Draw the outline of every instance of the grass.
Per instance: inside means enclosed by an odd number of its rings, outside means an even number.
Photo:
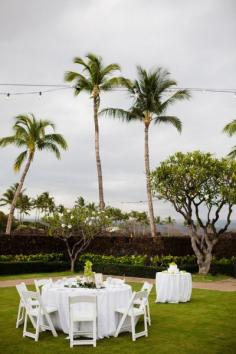
[[[74,276],[75,274],[69,271],[64,271],[66,272],[43,273],[33,273],[29,274],[9,275],[0,275],[0,282],[5,280],[24,279],[28,279],[43,278],[47,277]],[[192,277],[193,281],[198,282],[211,282],[218,281],[230,278],[229,276],[220,274],[218,275],[205,275],[193,274]]]
[[[236,319],[235,315],[236,311],[236,298],[235,293],[230,293],[215,291],[200,290],[194,289],[191,302],[182,304],[155,304],[155,292],[153,291],[150,298],[152,321],[152,325],[149,330],[149,334],[148,338],[141,338],[134,342],[131,341],[130,334],[126,333],[121,335],[117,338],[106,338],[97,342],[97,348],[87,347],[77,347],[70,349],[64,333],[60,333],[58,338],[52,337],[49,332],[41,333],[38,344],[29,338],[22,338],[22,328],[15,329],[15,322],[19,299],[14,287],[0,288],[0,353],[9,354],[14,354],[18,353],[25,354],[65,354],[75,352],[79,354],[91,353],[114,354],[150,354],[154,353],[163,354],[235,354],[236,343],[235,328]],[[140,284],[132,283],[133,290],[140,289]]]

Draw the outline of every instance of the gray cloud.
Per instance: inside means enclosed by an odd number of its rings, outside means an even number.
[[[77,68],[72,62],[73,56],[84,56],[89,50],[103,56],[105,62],[117,62],[121,64],[125,75],[134,78],[136,72],[135,65],[140,64],[148,69],[158,65],[166,67],[181,86],[224,88],[235,87],[236,78],[235,67],[236,58],[235,43],[236,24],[235,17],[236,4],[234,0],[189,0],[148,0],[89,0],[53,0],[49,1],[13,0],[1,0],[0,7],[0,72],[1,82],[63,83],[64,71]],[[75,99],[71,91],[62,91],[41,96],[22,96],[12,97],[8,100],[0,96],[1,118],[1,136],[9,134],[13,117],[20,113],[34,112],[37,117],[49,118],[55,121],[58,130],[64,134],[70,145],[69,151],[63,154],[61,162],[48,154],[39,154],[35,160],[26,182],[28,192],[35,195],[47,190],[54,194],[58,203],[63,202],[70,206],[77,196],[81,195],[90,200],[97,200],[97,185],[93,139],[92,105],[89,96],[83,95]],[[183,123],[183,132],[180,136],[172,127],[153,125],[150,136],[151,166],[155,167],[159,162],[178,150],[187,151],[198,149],[214,153],[218,156],[224,156],[235,143],[221,133],[223,126],[235,117],[235,100],[232,95],[195,93],[190,101],[179,103],[172,107],[169,112],[179,116]],[[126,209],[133,208],[146,208],[145,204],[124,204],[120,202],[146,200],[144,178],[143,143],[143,126],[137,123],[127,124],[106,118],[101,118],[101,153],[104,176],[105,197],[108,202]],[[13,174],[11,166],[18,151],[13,148],[0,149],[1,170],[0,175],[0,194],[19,177]],[[126,106],[130,103],[124,93],[114,92],[102,97],[102,106]],[[173,209],[166,203],[159,203],[156,208],[157,215],[175,215]]]

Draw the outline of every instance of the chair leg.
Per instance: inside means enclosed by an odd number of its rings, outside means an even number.
[[[96,341],[97,337],[96,328],[97,328],[96,324],[96,320],[97,319],[93,320],[93,346],[96,347]]]
[[[23,336],[24,338],[27,330],[27,326],[28,316],[26,310],[25,312],[24,324],[23,331]]]
[[[146,307],[144,310],[144,328],[146,338],[148,335],[148,329],[147,322],[147,318]]]
[[[57,337],[58,336],[53,324],[49,314],[47,313],[45,313],[45,316],[47,320],[49,327],[54,337]]]
[[[18,311],[16,323],[16,328],[18,328],[20,324],[22,324],[24,321],[24,309],[25,311],[24,305],[23,307],[21,303],[20,302],[18,309]]]
[[[40,311],[39,311],[36,322],[36,330],[35,337],[35,341],[38,341],[39,337],[40,326],[41,316]]]
[[[73,326],[73,322],[74,321],[70,320],[70,327],[69,331],[70,343],[70,348],[73,348],[73,343],[74,345],[73,340],[73,333],[74,331]]]
[[[132,315],[131,318],[131,322],[132,336],[132,340],[135,341],[136,340],[135,325],[134,317]]]
[[[151,322],[150,309],[149,302],[147,302],[147,312],[148,322],[149,326],[151,326]]]
[[[121,329],[123,325],[126,318],[126,316],[127,315],[123,314],[121,319],[119,323],[114,336],[117,337],[118,336]]]

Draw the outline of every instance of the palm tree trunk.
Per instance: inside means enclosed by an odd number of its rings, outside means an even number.
[[[147,196],[148,202],[149,216],[149,220],[151,231],[151,236],[154,237],[156,236],[156,230],[154,216],[153,205],[151,189],[150,174],[150,170],[149,151],[149,141],[148,143],[149,134],[148,136],[149,130],[149,124],[145,124],[145,142],[144,146],[145,154],[144,152],[145,162],[146,182]]]
[[[8,217],[6,229],[6,235],[10,235],[11,231],[14,214],[15,208],[16,208],[17,200],[21,192],[24,182],[26,176],[29,169],[31,163],[33,159],[33,153],[30,153],[26,164],[22,175],[18,186],[14,195],[14,197],[11,205],[10,210]]]
[[[101,210],[105,209],[104,195],[103,188],[103,184],[102,169],[100,156],[99,147],[99,131],[98,116],[98,112],[100,100],[99,95],[95,95],[93,98],[94,111],[94,115],[95,135],[95,153],[96,157],[97,173],[98,177],[99,197],[99,205]]]

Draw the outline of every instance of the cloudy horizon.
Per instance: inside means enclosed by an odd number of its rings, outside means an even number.
[[[198,1],[188,0],[128,0],[76,0],[57,0],[34,2],[27,0],[0,0],[0,45],[1,49],[0,64],[0,83],[63,84],[64,73],[68,70],[79,70],[79,66],[73,63],[73,57],[78,56],[84,57],[89,51],[102,56],[105,65],[116,61],[122,66],[122,75],[134,79],[137,64],[148,70],[158,66],[166,68],[177,82],[179,87],[198,87],[218,89],[236,89],[236,73],[235,69],[236,55],[235,44],[236,22],[236,2],[232,0],[202,0]],[[29,195],[33,197],[47,190],[55,197],[56,202],[70,207],[78,196],[82,196],[88,201],[98,202],[97,178],[94,148],[94,133],[92,103],[88,95],[84,94],[74,97],[72,90],[62,90],[41,95],[24,95],[12,96],[8,99],[0,95],[1,117],[1,137],[10,135],[14,117],[23,113],[34,113],[37,118],[46,118],[54,121],[58,132],[64,135],[69,145],[69,150],[62,153],[62,161],[57,161],[53,154],[38,152],[26,178],[25,187]],[[218,157],[226,156],[236,142],[222,133],[223,127],[235,118],[236,99],[233,94],[194,92],[190,100],[177,103],[170,108],[168,113],[178,116],[183,124],[183,131],[180,135],[173,127],[165,125],[152,126],[150,130],[150,160],[152,169],[171,154],[180,151],[184,152],[198,150],[211,153]],[[146,200],[144,165],[144,138],[143,125],[139,123],[125,123],[106,117],[100,117],[100,150],[103,172],[105,199],[106,204],[128,210],[147,210],[147,204],[137,202]],[[20,150],[11,146],[0,150],[1,171],[0,178],[0,195],[20,177],[13,172],[12,166],[16,157]],[[130,101],[124,92],[116,91],[108,94],[102,94],[101,107],[126,107]],[[155,205],[155,214],[163,217],[170,216],[181,219],[170,204],[158,201]],[[1,92],[27,92],[30,88],[1,87]]]

